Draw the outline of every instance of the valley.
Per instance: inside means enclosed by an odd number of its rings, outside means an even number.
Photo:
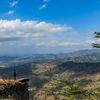
[[[82,51],[66,54],[55,54],[37,55],[13,57],[7,57],[6,59],[6,56],[0,57],[0,61],[6,66],[3,67],[2,65],[0,68],[0,74],[1,78],[6,79],[12,79],[13,77],[13,70],[16,70],[17,74],[17,78],[19,78],[28,77],[30,80],[29,84],[30,88],[29,87],[30,95],[31,100],[67,100],[65,95],[62,92],[61,94],[61,90],[64,91],[63,89],[67,87],[67,88],[71,86],[69,84],[65,85],[64,82],[62,83],[61,81],[68,81],[71,85],[72,83],[72,87],[77,86],[81,87],[81,89],[85,89],[92,90],[97,93],[97,92],[100,93],[100,50],[94,51],[96,50],[85,50],[84,52]],[[84,96],[81,98],[80,95],[78,97],[71,94],[69,98],[73,98],[73,97],[82,99],[86,98],[86,96]],[[66,88],[65,90],[67,91]],[[57,98],[59,99],[54,99]],[[67,99],[69,100],[71,99]],[[98,98],[97,100],[99,100]],[[59,94],[56,94],[57,93]]]

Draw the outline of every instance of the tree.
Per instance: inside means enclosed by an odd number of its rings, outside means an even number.
[[[100,43],[94,43],[91,45],[95,48],[100,48]],[[100,32],[94,32],[95,36],[95,38],[100,38]]]

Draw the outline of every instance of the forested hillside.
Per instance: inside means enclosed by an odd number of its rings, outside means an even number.
[[[28,77],[30,78],[30,84],[29,82],[30,88],[29,87],[30,94],[30,98],[34,100],[63,100],[61,99],[68,100],[73,100],[73,98],[80,99],[86,99],[90,98],[90,97],[94,100],[99,100],[100,94],[98,94],[100,91],[100,54],[99,52],[95,52],[91,51],[93,52],[88,54],[87,53],[81,56],[79,52],[77,56],[76,55],[70,54],[70,57],[68,54],[60,56],[51,54],[49,55],[43,55],[39,56],[39,55],[32,56],[10,57],[11,59],[9,60],[8,58],[6,59],[5,60],[3,56],[3,63],[7,61],[8,66],[2,67],[0,69],[0,73],[1,77],[5,79],[5,78],[9,79],[13,78],[13,70],[17,69],[16,70],[17,74],[17,78]],[[95,99],[92,98],[97,98]]]

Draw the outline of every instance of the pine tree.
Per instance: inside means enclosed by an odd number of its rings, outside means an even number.
[[[95,48],[100,48],[100,43],[94,43],[91,45]],[[94,32],[95,36],[95,38],[98,38],[96,39],[100,38],[100,32]]]

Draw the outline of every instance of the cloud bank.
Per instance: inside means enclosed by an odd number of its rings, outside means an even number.
[[[13,47],[17,49],[19,48],[20,49],[24,47],[25,48],[32,47],[30,48],[35,48],[37,51],[36,47],[37,48],[41,50],[41,48],[44,49],[49,49],[53,48],[57,49],[58,48],[63,49],[73,47],[79,48],[79,47],[84,45],[85,44],[91,44],[89,43],[93,40],[86,40],[81,42],[81,40],[78,40],[72,37],[77,34],[76,30],[75,32],[72,27],[66,25],[50,23],[43,21],[39,21],[29,20],[23,21],[19,19],[15,19],[17,20],[0,20],[0,47],[11,48],[9,47],[13,48]]]
[[[53,34],[64,33],[71,30],[73,28],[71,27],[67,27],[69,26],[57,24],[47,23],[44,21],[40,22],[36,21],[27,21],[29,20],[25,21],[21,21],[20,19],[15,19],[17,20],[0,20],[0,38],[9,38],[13,37],[11,38],[15,37],[13,38],[17,37],[22,38],[27,38],[32,37],[30,38],[34,37],[32,38],[38,37],[38,38],[42,36],[47,36],[51,35],[52,36]]]

